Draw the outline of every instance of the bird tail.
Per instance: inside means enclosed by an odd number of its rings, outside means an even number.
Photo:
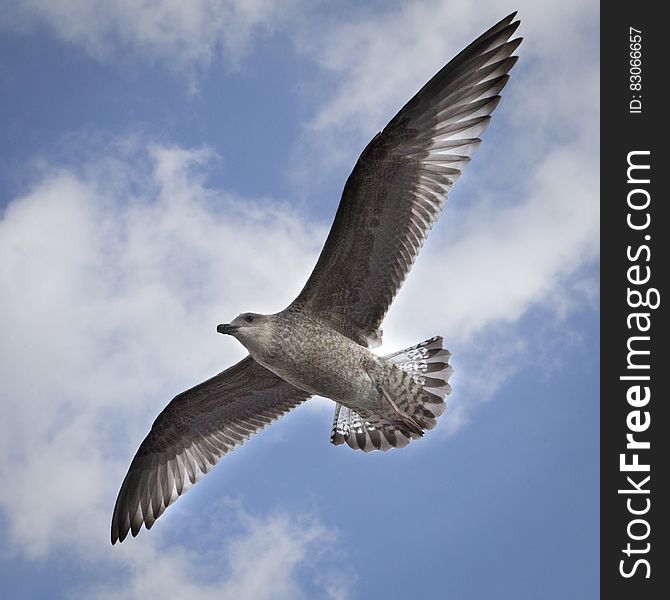
[[[437,419],[445,410],[445,396],[450,393],[451,387],[448,382],[453,370],[449,363],[450,353],[442,347],[443,339],[438,336],[411,347],[383,357],[389,366],[379,387],[380,393],[388,400],[388,410],[383,414],[364,413],[360,414],[340,404],[336,405],[331,441],[335,446],[346,442],[352,449],[360,449],[366,452],[406,446],[411,439],[417,439],[423,435],[424,430],[432,429],[437,424]]]

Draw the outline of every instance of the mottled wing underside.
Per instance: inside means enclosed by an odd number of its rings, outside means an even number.
[[[248,357],[235,365],[206,381],[176,396],[156,419],[150,432],[139,447],[121,487],[114,510],[111,531],[112,543],[124,540],[130,530],[135,537],[143,524],[149,529],[166,508],[185,492],[216,464],[221,457],[242,444],[254,434],[307,399],[311,395],[294,387]]]
[[[518,59],[512,54],[522,39],[509,40],[519,25],[512,14],[487,31],[452,60],[425,85],[369,144],[361,155],[345,186],[333,225],[313,273],[292,306],[295,310],[308,310],[345,335],[364,345],[375,335],[390,305],[408,273],[429,231],[437,219],[449,190],[474,152],[500,98],[499,94],[509,79],[508,73]]]

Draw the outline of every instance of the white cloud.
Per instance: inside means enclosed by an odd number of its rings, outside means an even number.
[[[31,31],[38,27],[46,28],[62,41],[83,47],[93,57],[108,60],[125,59],[129,52],[140,58],[159,61],[168,68],[187,73],[195,67],[205,67],[222,51],[227,64],[235,64],[249,49],[261,34],[272,32],[292,11],[295,1],[281,2],[274,0],[148,0],[140,2],[129,0],[106,1],[102,0],[26,0],[8,10],[0,19],[0,24],[21,31]]]
[[[567,309],[565,297],[584,297],[583,280],[573,289],[570,277],[582,267],[593,263],[598,255],[599,241],[598,230],[599,206],[592,194],[597,188],[597,172],[584,171],[581,157],[573,155],[570,148],[559,148],[546,156],[538,168],[530,173],[529,192],[516,203],[495,208],[482,201],[471,206],[461,228],[437,235],[414,269],[406,292],[399,297],[389,315],[389,330],[420,330],[425,328],[426,315],[441,325],[451,338],[464,343],[490,325],[515,322],[536,304],[552,305],[556,300],[560,309]],[[452,217],[448,205],[444,219]]]
[[[312,597],[304,591],[301,577],[311,573],[311,584],[321,597],[336,600],[347,598],[349,591],[344,579],[324,578],[321,573],[325,556],[326,562],[337,555],[331,549],[336,539],[332,531],[326,530],[316,519],[279,513],[265,517],[253,517],[238,509],[236,514],[242,528],[236,535],[226,537],[225,547],[219,541],[208,545],[208,550],[194,551],[176,547],[158,550],[146,541],[123,546],[113,559],[127,576],[80,590],[81,598],[112,599],[127,599],[144,598],[148,600],[172,597],[188,600],[215,598],[222,600],[291,600]],[[109,548],[107,554],[112,555],[116,549]],[[212,520],[217,517],[218,510],[213,512]]]
[[[324,81],[318,84],[320,102],[313,118],[307,125],[303,142],[297,151],[296,170],[301,185],[309,185],[317,175],[351,167],[365,144],[423,84],[472,39],[510,11],[509,4],[501,0],[484,0],[476,4],[454,0],[425,0],[392,5],[386,12],[368,11],[348,21],[320,22],[318,26],[302,28],[296,39],[296,47],[324,69]],[[508,135],[507,150],[516,158],[510,173],[496,172],[496,164],[511,165],[494,155],[485,163],[478,155],[467,171],[482,173],[479,188],[486,187],[486,175],[491,174],[506,185],[513,184],[517,193],[521,186],[512,179],[537,167],[547,152],[560,147],[576,152],[576,158],[586,159],[584,169],[591,169],[598,159],[599,72],[598,51],[598,4],[573,0],[540,4],[531,0],[522,0],[516,4],[522,24],[517,34],[525,38],[517,53],[521,59],[511,73],[511,82],[503,92],[503,102],[494,115],[492,128]],[[492,136],[486,132],[483,153]],[[455,190],[465,187],[461,179]]]
[[[382,14],[375,12],[358,19],[327,25],[315,32],[305,30],[297,43],[302,50],[335,76],[335,86],[323,96],[327,98],[310,126],[317,131],[341,130],[344,125],[347,132],[363,130],[367,138],[386,123],[397,109],[452,57],[473,39],[473,33],[479,34],[510,12],[510,4],[500,0],[484,0],[476,4],[454,0],[430,0],[398,4]],[[598,5],[572,1],[539,5],[531,0],[521,0],[516,4],[522,24],[517,34],[526,38],[518,52],[526,62],[538,60],[531,77],[541,76],[546,84],[553,80],[552,90],[561,89],[560,99],[552,100],[550,90],[527,84],[522,97],[528,98],[528,105],[536,106],[542,118],[549,116],[547,103],[560,105],[565,98],[575,98],[574,102],[564,104],[562,117],[575,116],[574,103],[597,110],[597,70],[597,58],[593,51],[597,46],[597,37],[584,35],[590,30],[597,35]],[[579,72],[571,76],[588,85],[576,95],[573,88],[559,74],[573,71],[564,68],[577,56],[583,57]],[[516,81],[519,77],[518,68],[512,74]],[[522,114],[527,117],[527,105]]]
[[[35,185],[8,205],[0,222],[0,301],[3,318],[2,368],[4,417],[0,422],[0,477],[11,484],[0,489],[0,506],[7,518],[9,550],[34,559],[44,558],[59,548],[87,560],[101,560],[133,567],[127,590],[114,590],[123,597],[137,597],[146,589],[178,590],[180,597],[201,597],[213,589],[219,597],[300,597],[295,572],[299,565],[306,565],[333,535],[316,521],[276,515],[261,522],[245,516],[245,529],[229,557],[230,575],[205,585],[192,577],[189,567],[198,564],[198,554],[183,548],[158,551],[154,540],[135,540],[114,553],[108,542],[110,505],[127,465],[128,453],[172,394],[214,373],[244,354],[241,347],[215,333],[217,323],[231,318],[243,308],[264,310],[279,309],[305,277],[303,260],[324,234],[310,231],[290,209],[255,200],[245,200],[206,188],[200,175],[211,155],[209,151],[127,143],[116,144],[118,153],[71,168],[43,168]],[[257,550],[261,537],[282,547],[282,560]],[[257,553],[255,576],[243,568],[249,552]]]

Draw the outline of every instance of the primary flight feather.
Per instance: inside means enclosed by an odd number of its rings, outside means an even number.
[[[244,313],[216,330],[236,337],[248,350],[250,355],[237,364],[175,397],[158,417],[137,452],[124,479],[114,509],[111,530],[112,544],[138,533],[143,524],[149,530],[164,510],[205,474],[226,454],[276,419],[316,394],[337,402],[330,442],[369,452],[404,446],[435,426],[437,418],[444,412],[451,370],[441,336],[381,358],[368,350],[381,342],[380,325],[443,206],[447,193],[479,144],[517,57],[512,55],[522,38],[510,39],[520,24],[513,13],[489,29],[440,70],[366,146],[346,183],[332,228],[316,265],[303,290],[286,309],[271,315]]]

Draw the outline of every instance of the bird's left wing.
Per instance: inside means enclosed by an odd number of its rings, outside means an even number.
[[[246,441],[255,433],[309,398],[310,394],[291,385],[257,363],[249,356],[235,365],[202,383],[176,396],[156,419],[150,432],[139,447],[121,487],[116,503],[112,520],[111,543],[124,540],[130,530],[135,537],[143,524],[149,529],[164,510],[214,466],[221,457]]]
[[[392,301],[410,269],[430,229],[438,217],[447,194],[480,142],[479,136],[487,127],[516,59],[513,53],[522,39],[509,40],[519,25],[513,13],[484,33],[444,67],[413,97],[363,151],[345,186],[332,228],[313,272],[301,293],[290,307],[294,310],[306,311],[326,322],[341,333],[364,345],[378,336],[378,329]]]

